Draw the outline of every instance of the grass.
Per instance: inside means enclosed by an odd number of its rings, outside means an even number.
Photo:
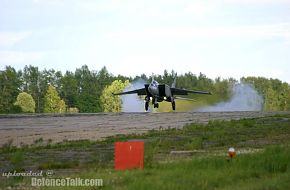
[[[13,154],[10,157],[10,162],[12,163],[13,169],[14,170],[19,171],[23,170],[22,166],[24,161],[24,155],[23,151],[19,150],[17,151]]]
[[[108,180],[105,189],[160,189],[158,190],[167,189],[230,189],[228,188],[238,189],[242,187],[242,189],[271,189],[276,186],[276,189],[285,189],[289,187],[290,181],[284,179],[290,176],[289,166],[290,154],[289,146],[275,146],[266,149],[263,153],[259,153],[247,155],[241,155],[232,161],[228,161],[223,157],[206,157],[201,159],[193,157],[189,160],[184,160],[163,164],[157,164],[151,169],[144,171],[117,172],[112,176],[108,175],[103,178]],[[115,179],[113,186],[108,178]],[[260,188],[255,187],[256,184],[260,184]],[[273,184],[268,181],[277,181]],[[255,183],[248,183],[253,181],[254,178]],[[237,184],[243,184],[240,186]]]
[[[189,96],[185,96],[183,97],[193,99],[193,101],[189,100],[176,100],[176,112],[186,112],[190,111],[203,107],[209,106],[215,104],[219,102],[226,101],[227,99],[227,97],[221,97],[217,95],[204,95],[190,94]],[[170,102],[160,102],[159,104],[158,112],[172,112],[172,107]]]
[[[239,155],[230,161],[223,156],[195,157],[185,160],[181,160],[165,163],[156,163],[153,167],[142,170],[133,170],[117,172],[111,169],[107,170],[91,170],[76,175],[77,177],[86,178],[101,178],[105,181],[102,189],[116,189],[120,190],[124,189],[128,190],[143,189],[156,189],[160,190],[175,189],[251,189],[288,189],[290,182],[290,148],[288,145],[282,146],[277,145],[268,147],[263,151],[258,153],[243,155]],[[80,188],[73,188],[59,188],[62,189],[82,189]],[[53,188],[42,188],[45,189],[55,189]],[[86,189],[92,189],[90,186]]]
[[[58,162],[52,161],[47,161],[49,162],[45,162],[41,164],[40,165],[38,169],[41,170],[45,170],[58,169],[75,168],[79,166],[79,165],[78,161],[56,161]]]
[[[205,102],[203,101],[199,101],[181,100],[176,100],[176,112],[186,112],[191,111],[198,108],[203,107],[209,105]],[[172,112],[172,106],[170,102],[160,102],[159,104],[158,112]]]
[[[0,164],[5,163],[12,166],[6,170],[10,172],[13,167],[21,165],[22,169],[26,170],[30,167],[26,160],[31,159],[38,169],[51,169],[56,170],[78,169],[79,173],[62,174],[62,177],[104,178],[104,189],[287,189],[290,185],[290,174],[289,170],[290,156],[290,115],[279,115],[272,117],[226,121],[210,121],[207,125],[197,124],[189,124],[180,129],[152,130],[143,134],[118,135],[99,141],[82,140],[78,141],[65,141],[61,143],[44,145],[38,142],[33,145],[19,148],[13,147],[11,142],[6,143],[0,150]],[[145,169],[117,172],[112,169],[114,157],[113,142],[125,140],[143,139],[145,143]],[[226,156],[227,149],[232,146],[238,150],[261,150],[246,154],[241,154],[229,162]],[[29,179],[4,179],[0,180],[0,188],[9,186],[13,187],[23,183],[29,186]],[[205,152],[179,156],[169,153],[174,150],[199,150]]]

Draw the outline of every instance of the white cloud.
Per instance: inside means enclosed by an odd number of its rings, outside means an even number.
[[[113,12],[119,9],[121,5],[122,2],[120,1],[110,0],[112,1],[80,1],[76,3],[77,6],[87,11],[92,11],[100,13],[106,13]]]
[[[280,37],[288,41],[290,36],[290,23],[281,23],[283,24],[259,25],[233,26],[215,27],[205,27],[201,28],[189,27],[182,27],[166,28],[156,27],[146,28],[142,30],[138,31],[130,31],[112,32],[106,34],[106,38],[115,41],[122,41],[126,42],[131,41],[137,41],[141,39],[145,41],[150,40],[157,40],[180,39],[194,39],[207,38],[205,39],[214,38],[242,37],[261,39],[261,38],[276,37]]]
[[[0,46],[12,46],[17,43],[29,37],[30,35],[31,37],[32,32],[0,32]]]
[[[76,6],[86,11],[92,11],[98,13],[107,13],[114,14],[116,13],[122,16],[128,16],[134,18],[138,17],[139,18],[145,18],[152,17],[156,19],[165,18],[169,19],[170,18],[195,16],[196,18],[201,17],[207,16],[209,13],[213,12],[216,7],[216,3],[208,1],[198,0],[193,1],[185,0],[180,1],[166,0],[160,0],[156,1],[152,0],[140,0],[136,1],[132,0],[116,0],[94,1],[89,0],[85,1],[77,1]]]
[[[210,14],[214,10],[216,6],[215,6],[212,4],[208,3],[204,1],[198,0],[199,1],[194,1],[188,4],[187,5],[185,9],[185,13],[194,15],[195,16],[199,18],[202,18]]]
[[[221,0],[226,3],[239,4],[289,4],[290,2],[289,0]]]
[[[10,51],[0,51],[0,63],[3,64],[11,64],[15,63],[28,62],[38,60],[42,58],[43,54],[44,53],[38,52],[28,52]]]
[[[119,60],[118,64],[114,64],[108,65],[108,69],[112,72],[114,73],[121,74],[129,76],[135,76],[144,73],[151,75],[153,71],[163,71],[164,68],[166,68],[164,64],[162,64],[160,56],[156,55],[146,54],[138,54],[134,53],[133,55],[129,55],[125,56]]]
[[[33,0],[33,3],[39,5],[43,5],[58,6],[63,6],[65,5],[65,1],[67,0]]]

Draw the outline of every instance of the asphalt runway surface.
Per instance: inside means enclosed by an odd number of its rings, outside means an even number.
[[[23,115],[0,115],[0,146],[12,140],[14,145],[32,144],[41,139],[43,143],[61,142],[65,140],[77,140],[82,139],[99,140],[111,136],[119,134],[144,133],[149,130],[154,129],[161,130],[171,128],[180,128],[189,123],[206,123],[211,120],[228,120],[246,118],[253,118],[270,116],[278,114],[290,114],[289,112],[203,112],[188,112],[184,113],[174,112],[168,113],[107,113],[85,114],[66,114],[62,115],[56,114],[45,114]]]

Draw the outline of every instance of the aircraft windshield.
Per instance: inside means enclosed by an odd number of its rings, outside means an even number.
[[[154,86],[158,86],[158,82],[157,81],[153,81],[152,83]]]

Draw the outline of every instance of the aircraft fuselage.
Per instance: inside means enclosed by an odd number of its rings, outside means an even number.
[[[165,101],[172,102],[172,96],[170,88],[168,85],[158,85],[160,84],[156,81],[152,81],[149,85],[148,88],[148,92],[151,94],[148,94],[149,98],[152,97],[153,101],[153,103]],[[146,89],[146,84],[145,87]]]

